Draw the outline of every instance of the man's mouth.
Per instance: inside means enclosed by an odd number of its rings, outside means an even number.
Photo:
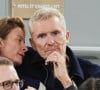
[[[58,49],[50,49],[45,51],[47,52],[45,53],[50,54],[55,51],[58,51]]]

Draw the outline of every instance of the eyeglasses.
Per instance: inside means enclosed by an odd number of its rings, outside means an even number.
[[[10,90],[13,86],[15,84],[21,88],[23,87],[24,83],[24,81],[22,80],[18,80],[18,79],[14,81],[8,80],[0,83],[0,86],[4,86],[2,87],[6,90]]]

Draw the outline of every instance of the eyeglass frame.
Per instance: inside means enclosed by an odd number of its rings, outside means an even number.
[[[21,89],[24,85],[24,80],[15,79],[17,80],[14,81],[10,80],[4,81],[0,83],[0,86],[4,86],[2,87],[6,90],[8,90],[12,89],[12,88],[14,84],[19,85],[19,86]]]

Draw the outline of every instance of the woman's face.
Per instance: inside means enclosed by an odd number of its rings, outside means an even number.
[[[13,64],[21,64],[22,62],[23,57],[25,52],[27,51],[27,47],[25,45],[25,34],[21,28],[19,27],[15,27],[17,28],[12,29],[10,33],[7,35],[6,39],[1,39],[0,44],[0,56],[2,56],[6,57],[10,59],[15,63]]]

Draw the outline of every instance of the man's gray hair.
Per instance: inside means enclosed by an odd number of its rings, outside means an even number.
[[[9,65],[13,66],[13,62],[9,59],[5,57],[0,57],[0,65]]]
[[[34,22],[40,20],[45,20],[50,18],[54,16],[58,17],[62,24],[62,25],[66,31],[66,24],[64,16],[59,12],[59,10],[52,8],[43,8],[41,9],[40,9],[34,12],[33,16],[30,18],[29,23],[30,28]]]

